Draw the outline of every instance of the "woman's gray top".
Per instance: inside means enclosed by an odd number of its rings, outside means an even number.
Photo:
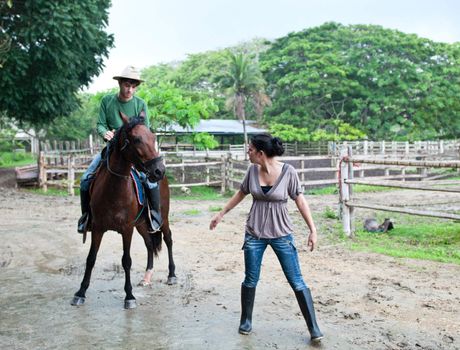
[[[257,238],[276,238],[288,235],[293,232],[293,226],[288,214],[287,203],[289,197],[294,200],[302,193],[300,182],[297,174],[294,168],[288,164],[284,164],[280,175],[269,191],[264,195],[259,180],[258,165],[252,164],[249,168],[241,184],[240,189],[243,193],[248,194],[250,193],[253,197],[253,203],[248,216],[246,224],[246,231]]]

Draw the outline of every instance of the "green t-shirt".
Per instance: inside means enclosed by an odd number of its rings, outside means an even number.
[[[102,138],[108,130],[118,129],[123,123],[119,113],[120,111],[129,117],[138,116],[143,110],[145,113],[145,125],[150,128],[150,124],[148,116],[147,104],[139,97],[135,96],[130,100],[126,102],[123,102],[118,99],[118,94],[110,94],[112,95],[107,95],[102,98],[97,126],[97,132]]]

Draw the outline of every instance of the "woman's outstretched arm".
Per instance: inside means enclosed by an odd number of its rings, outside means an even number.
[[[226,204],[223,209],[212,218],[212,219],[209,227],[212,231],[222,219],[224,215],[235,207],[245,198],[246,194],[240,190],[239,191],[235,193],[232,197]]]

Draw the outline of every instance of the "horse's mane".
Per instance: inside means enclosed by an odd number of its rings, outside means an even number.
[[[126,137],[126,135],[124,135],[137,125],[145,125],[145,118],[142,116],[135,116],[131,118],[127,124],[124,124],[116,130],[114,137],[107,143],[106,150],[102,152],[102,166],[106,166],[108,154],[112,152],[119,143],[119,140],[122,134]]]
[[[140,125],[145,125],[145,118],[142,116],[135,116],[131,118],[127,124],[123,124],[120,128],[117,129],[113,138],[109,141],[108,146],[109,148],[113,149],[118,143],[120,136],[122,133],[126,133],[130,131],[136,126],[142,124]]]

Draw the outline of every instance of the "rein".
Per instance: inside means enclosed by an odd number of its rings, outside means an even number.
[[[162,161],[164,157],[159,156],[145,162],[142,162],[138,155],[134,151],[134,156],[135,160],[134,165],[140,170],[145,173],[147,178],[149,177],[150,173],[151,172],[147,169],[154,164]],[[110,173],[118,177],[129,179],[130,176],[123,175],[116,172],[111,169],[109,164],[110,154],[110,150],[112,142],[107,146],[107,168]],[[120,149],[121,154],[127,148],[130,143],[129,138],[128,140],[124,134],[125,138],[123,144],[123,145]],[[118,140],[118,136],[123,132],[121,131],[127,132],[124,130],[120,130],[115,140]]]
[[[128,175],[126,175],[120,174],[116,172],[111,169],[109,164],[110,156],[110,149],[111,145],[109,144],[107,148],[107,156],[106,165],[108,170],[111,174],[121,178],[128,179],[131,177]]]
[[[163,157],[161,156],[156,157],[145,162],[142,161],[136,153],[135,151],[133,155],[135,159],[134,165],[140,170],[146,174],[147,178],[149,177],[150,173],[151,172],[147,169],[156,163],[163,161]],[[122,152],[127,148],[130,143],[129,139],[125,138],[124,141],[123,145],[120,150],[120,152]]]

